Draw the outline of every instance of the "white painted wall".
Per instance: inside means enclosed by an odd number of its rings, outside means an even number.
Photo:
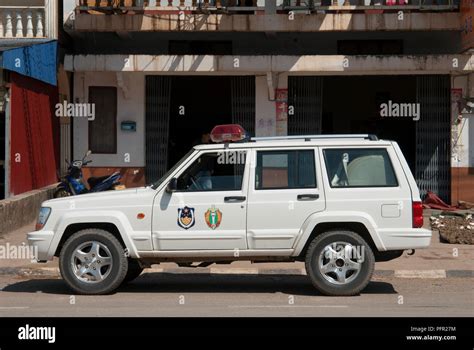
[[[121,88],[117,86],[117,75],[114,73],[100,72],[76,73],[74,83],[74,102],[79,103],[88,102],[88,88],[91,86],[110,86],[117,87],[117,154],[113,155],[107,154],[92,154],[90,158],[94,162],[89,166],[112,167],[145,167],[145,161],[145,75],[138,73],[123,73],[123,80],[128,91],[126,97]],[[88,120],[84,118],[74,118],[74,159],[80,159],[88,149]],[[122,121],[135,121],[137,125],[137,131],[133,132],[121,131],[120,126]],[[127,153],[130,155],[130,163],[125,162],[125,157]]]
[[[452,125],[452,156],[451,167],[474,167],[474,116],[464,117],[458,125]],[[461,88],[463,91],[463,97],[474,97],[474,75],[471,75],[469,80],[467,75],[452,78],[452,88]],[[452,115],[452,119],[454,119],[455,115]]]
[[[269,100],[268,88],[266,75],[260,75],[256,77],[256,123],[255,136],[259,137],[272,136],[276,136],[276,111],[275,102]]]
[[[256,75],[256,137],[277,136],[287,136],[287,122],[279,122],[276,120],[277,114],[277,108],[276,101],[269,99],[269,90],[267,80],[267,75]],[[279,89],[288,89],[288,73],[280,73],[278,75],[275,87]]]
[[[465,125],[461,133],[464,146],[466,149],[466,153],[464,157],[466,165],[470,167],[474,167],[474,115],[470,115],[472,116],[467,117],[465,121]],[[474,98],[474,74],[470,74],[468,79],[469,85],[469,93],[468,97]]]
[[[469,163],[469,167],[474,167],[474,116],[470,117],[468,121],[467,120],[466,132],[468,136],[467,137],[469,138],[468,143]]]

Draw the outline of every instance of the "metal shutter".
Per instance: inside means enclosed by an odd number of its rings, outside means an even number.
[[[288,107],[293,107],[294,111],[293,115],[288,114],[288,135],[303,135],[320,134],[322,127],[322,104],[323,90],[322,77],[314,76],[288,76]]]
[[[168,154],[169,122],[171,91],[171,77],[167,76],[146,76],[146,123],[145,138],[146,142],[145,146],[146,154],[146,158],[145,163],[146,167],[145,171],[147,184],[156,181],[167,171]]]
[[[420,103],[420,120],[416,122],[416,166],[415,177],[421,192],[422,196],[429,190],[434,192],[445,201],[449,203],[451,187],[450,161],[451,157],[450,146],[450,81],[449,76],[443,75],[435,76],[417,76],[417,102]]]
[[[255,87],[255,76],[231,76],[231,89],[232,111],[232,122],[240,125],[248,132],[252,135],[255,135],[255,100],[256,96]]]

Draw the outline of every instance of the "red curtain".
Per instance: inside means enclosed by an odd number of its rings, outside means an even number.
[[[59,99],[57,87],[12,72],[11,77],[11,129],[10,190],[11,195],[15,195],[52,184],[57,181],[57,166],[59,162],[59,121],[55,114],[55,106]]]

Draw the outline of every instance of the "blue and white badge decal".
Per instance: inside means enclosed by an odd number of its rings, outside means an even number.
[[[188,229],[195,225],[195,218],[194,213],[195,209],[186,206],[183,208],[178,208],[178,217],[177,222],[179,226],[185,229]]]

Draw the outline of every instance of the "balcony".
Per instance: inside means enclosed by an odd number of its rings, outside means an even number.
[[[343,31],[459,31],[461,23],[458,0],[277,0],[106,0],[77,0],[77,8],[65,24],[66,30],[72,33],[89,32],[169,32],[178,31],[197,32],[302,32]],[[400,9],[403,13],[403,21],[399,17]]]
[[[57,7],[55,1],[35,0],[2,0],[0,3],[0,40],[11,39],[53,39],[57,37],[56,26],[57,13],[56,15]]]
[[[113,14],[127,14],[150,13],[166,10],[185,10],[195,12],[217,13],[262,12],[266,9],[266,0],[77,0],[77,10],[81,12]],[[416,11],[458,11],[460,0],[275,0],[271,1],[267,0],[275,9],[278,14],[294,10],[310,11],[348,11],[352,12],[368,10],[391,11],[397,10]]]

